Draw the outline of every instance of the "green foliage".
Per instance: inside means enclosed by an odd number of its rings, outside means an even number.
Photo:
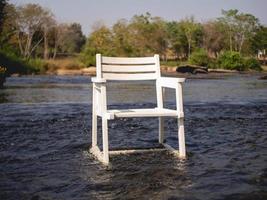
[[[205,50],[201,48],[202,49],[198,49],[193,52],[189,58],[189,63],[195,65],[204,66],[208,66],[208,65],[210,61],[209,56],[208,58],[208,53],[205,51],[207,50]]]
[[[223,10],[222,11],[223,17],[218,18],[218,21],[221,22],[225,34],[229,40],[229,45],[230,51],[234,50],[235,51],[242,52],[244,44],[250,40],[256,32],[259,26],[259,20],[254,16],[248,13],[241,13],[236,9],[231,9],[227,11]]]
[[[21,58],[12,52],[6,51],[4,52],[0,50],[0,66],[4,67],[7,69],[6,74],[9,75],[15,73],[24,74],[39,73],[43,73],[46,69],[46,63],[44,62],[40,59],[25,59]]]
[[[95,52],[96,54],[95,50],[87,46],[86,46],[84,50],[81,52],[80,57],[80,61],[85,64],[85,66],[89,67],[91,66],[95,66],[96,61],[95,54],[96,56]]]
[[[252,48],[254,53],[258,53],[258,50],[262,50],[267,49],[267,27],[261,26],[257,31],[252,40],[251,41],[251,48]]]
[[[175,67],[179,66],[179,62],[175,61],[162,61],[160,62],[161,66],[166,66]]]
[[[37,58],[33,59],[26,60],[26,64],[28,71],[28,73],[35,73],[37,74],[44,73],[47,69],[48,64],[41,59]]]
[[[244,61],[244,66],[249,69],[258,71],[262,71],[261,65],[259,61],[257,59],[253,58],[246,58]]]
[[[244,59],[239,52],[230,51],[226,51],[219,56],[218,61],[218,65],[222,68],[232,70],[236,70],[241,71],[245,70]]]
[[[2,29],[2,25],[4,20],[5,14],[4,9],[7,3],[7,1],[5,0],[0,0],[0,33]]]

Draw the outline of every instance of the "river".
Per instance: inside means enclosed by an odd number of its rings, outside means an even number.
[[[184,85],[184,100],[186,145],[189,157],[184,161],[180,160],[165,152],[157,152],[115,156],[111,157],[111,166],[107,168],[101,165],[88,153],[91,143],[91,104],[92,94],[90,77],[82,76],[32,76],[12,77],[8,78],[4,89],[0,91],[0,199],[30,199],[34,200],[47,199],[175,199],[195,200],[218,199],[260,200],[267,199],[267,80],[258,80],[259,76],[245,74],[228,76],[220,79],[188,79]],[[157,119],[153,118],[115,119],[109,122],[110,149],[127,148],[144,148],[157,146]],[[116,108],[152,107],[156,105],[154,82],[126,82],[122,84],[114,81],[108,85],[108,99],[109,107]],[[166,142],[177,148],[177,125],[175,119],[170,118],[166,120]],[[166,90],[166,107],[175,107],[175,97],[172,90]]]

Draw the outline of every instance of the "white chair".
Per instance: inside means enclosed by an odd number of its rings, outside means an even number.
[[[90,150],[100,161],[107,165],[109,162],[109,154],[113,153],[109,151],[108,128],[108,121],[116,118],[131,117],[159,117],[159,143],[163,144],[166,148],[170,150],[181,158],[185,158],[186,156],[184,128],[184,118],[182,94],[182,83],[186,80],[183,78],[178,78],[162,77],[160,73],[160,68],[159,55],[154,55],[154,57],[138,57],[133,58],[115,57],[105,57],[100,54],[96,54],[96,77],[92,77],[93,89],[92,114],[92,147]],[[145,109],[109,110],[107,108],[106,83],[110,80],[128,81],[141,80],[155,80],[156,84],[157,104],[156,108]],[[164,140],[164,117],[176,117],[178,120],[178,133],[179,151],[175,151],[172,147],[163,142]],[[176,110],[168,109],[163,107],[163,87],[176,89]],[[103,150],[102,153],[97,145],[97,118],[98,116],[102,118],[102,128]]]

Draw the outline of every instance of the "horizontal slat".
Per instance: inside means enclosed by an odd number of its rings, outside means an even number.
[[[116,110],[108,110],[108,113],[116,115],[114,116],[116,117],[157,117],[161,116],[172,117],[178,117],[178,113],[176,110],[166,109],[159,109],[156,108],[152,109],[134,109]]]
[[[172,88],[176,89],[179,83],[181,84],[182,83],[185,81],[185,78],[181,78],[165,77],[159,77],[161,78],[157,79],[157,84],[158,82],[159,86],[163,87]]]
[[[129,154],[147,153],[152,152],[159,152],[169,150],[165,148],[152,148],[150,149],[135,149],[119,150],[113,150],[109,151],[109,155],[114,155]]]
[[[140,64],[154,64],[155,62],[155,58],[153,57],[137,57],[139,58],[135,57],[136,58],[132,57],[131,58],[119,57],[104,57],[103,55],[102,59],[102,63],[105,64],[123,64],[127,65],[136,64],[142,65]]]
[[[156,66],[154,65],[124,65],[126,66],[118,65],[104,65],[103,63],[102,67],[102,71],[107,72],[155,72],[156,70]]]
[[[111,80],[153,80],[157,78],[157,74],[155,73],[138,73],[134,74],[120,73],[104,73],[104,71],[102,75],[104,79]]]

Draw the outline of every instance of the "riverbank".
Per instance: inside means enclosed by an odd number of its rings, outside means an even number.
[[[192,79],[217,79],[229,76],[241,74],[239,75],[255,75],[262,76],[262,77],[267,75],[267,66],[263,67],[263,71],[262,72],[254,71],[246,71],[240,72],[235,70],[215,69],[209,69],[207,74],[201,73],[196,74],[186,73],[180,73],[176,72],[176,67],[163,66],[162,65],[161,70],[163,76],[182,77]],[[95,76],[96,74],[96,68],[94,67],[88,67],[90,68],[74,69],[57,69],[53,71],[49,71],[44,74],[49,75],[63,75],[63,76],[67,75],[67,76],[71,75],[76,76],[76,75],[91,76]]]

